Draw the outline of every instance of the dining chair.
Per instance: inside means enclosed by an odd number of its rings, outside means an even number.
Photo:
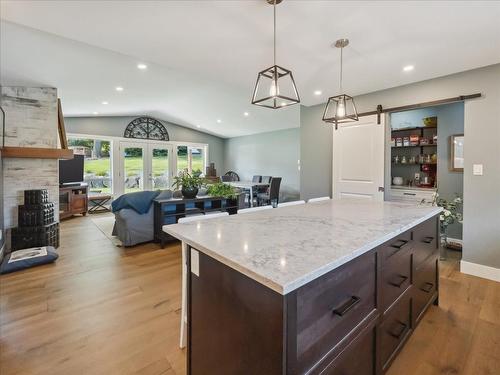
[[[312,198],[308,200],[308,203],[311,203],[323,201],[330,200],[330,197],[326,196],[324,197]]]
[[[182,282],[181,313],[180,336],[180,348],[186,347],[187,323],[187,254],[188,246],[183,240],[181,244],[182,260]],[[218,212],[199,216],[197,215],[193,215],[178,219],[178,224],[183,224],[196,221],[199,221],[221,217],[228,216],[228,212]]]
[[[265,205],[267,206],[260,206],[249,208],[247,208],[241,209],[236,212],[239,214],[244,214],[258,211],[270,209],[274,208],[270,205]]]
[[[232,171],[229,171],[225,173],[225,176],[229,176],[233,179],[230,181],[240,181],[240,177],[239,176],[236,172]]]
[[[280,177],[272,177],[268,191],[269,192],[263,193],[261,193],[257,194],[257,198],[259,205],[262,201],[263,202],[267,204],[271,204],[276,201],[276,206],[279,202],[279,196],[280,186],[282,178]]]
[[[307,203],[303,200],[299,200],[297,201],[293,201],[281,203],[278,204],[278,208],[283,207],[299,205],[301,205]]]
[[[257,195],[260,194],[264,193],[268,193],[270,187],[269,184],[271,183],[272,177],[273,176],[262,176],[261,181],[261,183],[265,183],[269,185],[257,186],[256,189]]]

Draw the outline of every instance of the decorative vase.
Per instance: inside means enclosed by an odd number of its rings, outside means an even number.
[[[184,198],[189,199],[195,199],[198,193],[198,188],[196,187],[188,187],[186,188],[182,187],[181,191]]]

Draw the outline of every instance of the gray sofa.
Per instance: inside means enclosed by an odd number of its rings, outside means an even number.
[[[132,209],[125,208],[115,213],[115,221],[112,234],[113,236],[117,236],[124,246],[132,246],[140,243],[152,241],[154,238],[154,205],[151,206],[147,213],[141,215]]]

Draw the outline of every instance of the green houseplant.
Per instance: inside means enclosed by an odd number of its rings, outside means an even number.
[[[238,195],[238,192],[233,186],[219,182],[219,183],[212,184],[208,186],[207,190],[207,194],[210,196],[217,197],[221,197],[231,199],[236,199]]]
[[[187,172],[181,172],[178,176],[174,177],[173,187],[178,190],[180,189],[184,198],[191,199],[195,198],[200,188],[205,184],[205,180],[198,174],[194,174],[192,175]]]
[[[448,235],[447,233],[449,225],[456,223],[462,223],[463,219],[462,212],[463,199],[457,194],[453,200],[447,200],[443,198],[437,198],[437,205],[444,208],[439,218],[440,221],[441,243],[443,247],[447,246],[448,239]]]

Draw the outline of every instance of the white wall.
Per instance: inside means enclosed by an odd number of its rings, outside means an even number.
[[[463,259],[469,262],[500,269],[500,64],[483,68],[359,96],[355,98],[359,112],[375,110],[378,103],[386,108],[435,100],[480,92],[484,97],[465,102],[464,116],[465,142],[464,194]],[[301,181],[311,181],[310,185],[306,183],[301,183],[301,196],[306,197],[311,195],[311,184],[321,184],[313,189],[331,192],[331,179],[325,179],[321,177],[324,172],[331,170],[332,153],[331,142],[323,142],[327,137],[330,141],[332,129],[321,122],[323,105],[303,109],[301,128],[301,158],[302,164]],[[484,164],[484,176],[473,176],[472,171],[472,164]]]
[[[300,182],[300,174],[298,166],[298,162],[300,158],[300,128],[290,129],[239,137],[231,138],[226,140],[224,152],[225,160],[225,172],[231,170],[237,172],[241,180],[251,180],[253,175],[282,177],[282,181],[280,191],[281,201],[292,200],[299,198]]]

